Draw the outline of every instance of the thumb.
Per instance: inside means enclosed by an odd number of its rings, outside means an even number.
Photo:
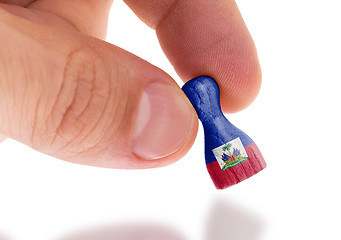
[[[194,141],[197,125],[196,115],[190,103],[177,85],[167,74],[135,56],[119,48],[97,39],[86,36],[71,30],[65,30],[26,20],[5,12],[0,15],[0,41],[5,48],[0,48],[0,133],[26,144],[39,151],[61,159],[77,163],[116,168],[143,168],[163,166],[175,161],[186,153]]]
[[[4,141],[5,139],[6,141],[6,137],[1,134],[0,135],[0,143]]]

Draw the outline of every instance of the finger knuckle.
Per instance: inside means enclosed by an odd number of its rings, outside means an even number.
[[[79,146],[85,141],[91,137],[92,138],[91,145],[96,144],[96,130],[102,123],[103,115],[106,110],[110,95],[110,83],[108,75],[102,60],[94,50],[89,47],[83,47],[73,51],[68,55],[64,70],[63,79],[54,104],[51,114],[51,121],[56,133],[50,143],[59,146],[65,146],[71,144],[75,144]]]

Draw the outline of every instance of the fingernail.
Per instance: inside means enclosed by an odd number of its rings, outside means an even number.
[[[145,87],[140,103],[134,131],[132,146],[133,153],[142,159],[153,160],[168,156],[180,149],[181,147],[189,136],[193,127],[195,114],[189,101],[182,92],[181,89],[165,84],[157,82],[152,82]]]

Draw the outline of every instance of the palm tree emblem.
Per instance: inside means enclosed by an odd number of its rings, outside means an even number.
[[[246,157],[243,157],[241,153],[240,149],[236,148],[230,149],[232,148],[232,144],[230,143],[228,143],[222,147],[222,150],[223,152],[221,156],[221,160],[226,164],[222,167],[222,170],[225,170],[234,166],[250,158]]]

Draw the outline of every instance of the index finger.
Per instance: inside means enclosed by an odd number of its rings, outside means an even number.
[[[246,107],[254,100],[258,93],[261,82],[261,72],[256,50],[254,43],[235,2],[232,0],[215,0],[211,1],[203,0],[124,0],[128,5],[137,15],[141,19],[151,27],[155,29],[163,50],[179,75],[185,82],[199,75],[207,75],[213,77],[218,83],[221,90],[221,99],[222,107],[224,112],[233,112],[238,111]]]

